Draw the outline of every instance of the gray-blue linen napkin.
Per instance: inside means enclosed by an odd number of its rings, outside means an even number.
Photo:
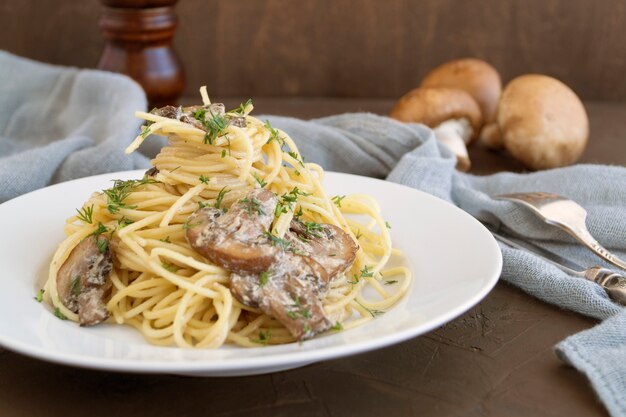
[[[531,214],[510,202],[496,201],[489,196],[502,193],[540,190],[563,194],[581,203],[589,211],[588,225],[591,231],[602,243],[623,257],[626,253],[626,194],[615,190],[626,190],[626,168],[584,165],[524,175],[505,173],[484,177],[478,177],[457,172],[454,168],[454,157],[450,152],[438,145],[431,131],[420,125],[399,123],[390,119],[369,114],[346,114],[309,121],[280,117],[268,117],[273,125],[285,130],[294,138],[306,160],[316,162],[330,170],[383,178],[425,191],[455,204],[480,219],[497,227],[502,224],[586,265],[598,264],[600,260],[573,242],[568,235],[543,225]],[[146,107],[145,95],[134,82],[122,76],[95,71],[70,69],[41,64],[0,52],[0,202],[51,183],[98,173],[149,167],[148,157],[138,154],[126,157],[122,151],[138,131],[140,122],[133,117],[133,111]],[[555,348],[560,357],[587,375],[599,396],[613,416],[626,415],[626,313],[611,301],[596,284],[569,276],[532,255],[502,246],[504,261],[502,278],[543,300],[605,321],[591,329],[569,337]],[[152,138],[141,147],[143,153],[151,156],[162,143]]]

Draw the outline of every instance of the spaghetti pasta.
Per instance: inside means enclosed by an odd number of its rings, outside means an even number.
[[[57,286],[57,275],[75,247],[89,235],[107,235],[114,265],[110,274],[111,288],[105,305],[110,314],[109,322],[134,326],[150,343],[185,347],[216,348],[227,342],[247,347],[294,342],[294,337],[277,319],[238,301],[230,291],[230,271],[212,263],[195,251],[186,240],[185,229],[189,216],[201,206],[227,208],[253,188],[264,187],[280,197],[271,230],[272,235],[282,238],[295,216],[305,222],[324,223],[340,227],[360,245],[355,262],[349,270],[334,279],[322,302],[325,313],[335,323],[334,330],[360,325],[392,306],[406,293],[411,282],[411,272],[405,267],[386,267],[390,257],[402,255],[392,247],[388,227],[375,200],[367,195],[329,196],[323,188],[324,171],[319,165],[304,162],[293,140],[284,132],[251,116],[253,105],[249,102],[223,115],[230,123],[208,118],[209,127],[144,112],[135,112],[145,123],[142,132],[127,148],[127,153],[135,151],[150,134],[166,135],[169,141],[152,162],[156,173],[137,180],[115,182],[110,189],[93,194],[78,213],[67,220],[65,230],[67,237],[59,246],[53,258],[45,288],[46,297],[60,315],[77,322],[79,316],[62,303]],[[201,89],[204,106],[193,107],[191,111],[202,112],[211,104],[205,89]]]

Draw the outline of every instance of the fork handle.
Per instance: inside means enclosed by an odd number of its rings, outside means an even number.
[[[610,298],[622,305],[626,305],[626,277],[601,267],[592,267],[585,271],[585,278],[595,282],[602,286]]]
[[[570,233],[574,237],[604,260],[625,270],[626,270],[626,261],[620,259],[605,248],[585,229],[568,227],[568,225],[563,225]]]

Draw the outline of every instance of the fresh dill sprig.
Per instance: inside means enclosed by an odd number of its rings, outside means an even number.
[[[385,312],[381,310],[374,309],[370,309],[366,307],[361,303],[357,300],[355,299],[354,301],[358,304],[364,309],[373,317],[384,314]]]
[[[93,204],[89,207],[86,207],[86,206],[81,209],[76,209],[77,213],[78,213],[77,218],[82,221],[86,223],[91,224],[93,223],[93,209],[94,205]]]
[[[149,127],[148,125],[144,125],[143,127],[142,125],[142,130],[140,134],[140,136],[144,139],[149,135],[150,131]]]
[[[107,252],[109,246],[109,242],[107,238],[96,237],[96,243],[98,247],[99,252],[103,254]]]
[[[216,200],[215,207],[216,208],[221,208],[221,206],[224,196],[231,190],[227,190],[227,187],[223,187],[219,192]]]
[[[321,232],[325,230],[325,227],[321,224],[311,221],[304,223],[305,228],[305,232],[307,236],[313,236],[319,238],[323,237]]]
[[[340,322],[336,322],[330,329],[334,331],[339,331],[343,330],[343,326]]]
[[[337,207],[341,208],[342,206],[341,207],[342,200],[346,197],[345,195],[341,196],[337,195],[331,198],[331,199],[337,206]]]
[[[289,192],[282,195],[280,200],[277,205],[274,213],[276,218],[283,213],[287,213],[289,210],[293,210],[293,206],[297,201],[298,196],[309,196],[312,194],[301,191],[296,186]]]
[[[258,339],[254,340],[253,341],[260,344],[266,345],[270,342],[272,335],[271,328],[266,331],[262,331],[264,330],[259,331],[259,335]]]
[[[263,179],[262,179],[258,176],[255,174],[253,174],[253,176],[261,188],[264,188],[267,184],[267,182]]]
[[[202,174],[201,176],[200,174],[199,181],[201,182],[208,185],[209,181],[209,178]]]
[[[245,111],[247,107],[253,104],[252,99],[248,99],[245,103],[241,103],[239,107],[228,112],[229,113],[234,113],[239,115],[240,116],[244,116],[246,115]]]
[[[283,251],[288,251],[291,247],[291,243],[288,241],[284,239],[278,237],[266,231],[264,234],[270,241],[274,246],[276,246],[280,247]]]
[[[122,216],[122,218],[118,219],[117,224],[118,222],[118,226],[120,229],[125,227],[133,223],[134,223],[134,221],[125,217],[126,216]]]
[[[133,209],[137,206],[127,205],[123,202],[136,188],[142,185],[157,183],[158,181],[147,177],[140,180],[114,180],[114,186],[103,191],[107,198],[107,210],[112,214],[118,213],[121,208],[129,209]]]
[[[244,206],[244,210],[246,211],[248,215],[252,215],[255,211],[258,215],[264,215],[266,214],[261,203],[255,198],[245,198],[241,200],[240,200],[239,204],[241,204]]]
[[[285,143],[285,139],[284,138],[280,136],[280,134],[277,129],[273,128],[268,120],[265,121],[264,127],[269,130],[270,134],[270,137],[266,143],[267,144],[271,143],[274,140],[278,142],[281,148],[284,147]]]
[[[89,236],[98,236],[105,233],[109,231],[109,230],[102,222],[98,222],[98,226],[97,227]]]
[[[58,318],[62,320],[67,320],[67,317],[62,313],[58,307],[55,307],[54,311],[54,315]]]
[[[303,168],[304,166],[304,162],[302,157],[297,153],[293,151],[291,151],[287,152],[287,154],[297,161]]]
[[[164,261],[161,265],[163,268],[170,272],[174,273],[180,269],[180,268],[173,264],[165,262]]]
[[[39,290],[35,297],[33,297],[36,301],[40,303],[43,301],[43,297],[45,292],[45,288],[44,290],[43,288]]]
[[[374,272],[370,270],[368,265],[365,265],[359,272],[359,274],[354,274],[353,276],[354,280],[349,282],[350,283],[354,285],[358,283],[359,282],[361,278],[373,277]]]
[[[206,132],[204,139],[204,144],[212,144],[220,136],[225,136],[226,134],[225,130],[229,124],[228,118],[224,115],[216,114],[210,111],[208,115],[206,109],[202,108],[197,110],[193,113],[193,117],[197,120],[201,122]]]
[[[259,283],[260,287],[262,287],[266,285],[268,281],[269,277],[269,271],[264,271],[259,274]]]
[[[80,276],[75,276],[77,277],[74,277],[70,284],[70,293],[75,296],[78,296],[80,292],[81,287],[80,284]]]

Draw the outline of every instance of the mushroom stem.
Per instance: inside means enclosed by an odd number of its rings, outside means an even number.
[[[457,168],[461,171],[468,171],[471,165],[467,150],[467,146],[473,134],[473,130],[470,123],[466,118],[448,120],[435,127],[433,130],[438,140],[449,148],[457,157]]]

